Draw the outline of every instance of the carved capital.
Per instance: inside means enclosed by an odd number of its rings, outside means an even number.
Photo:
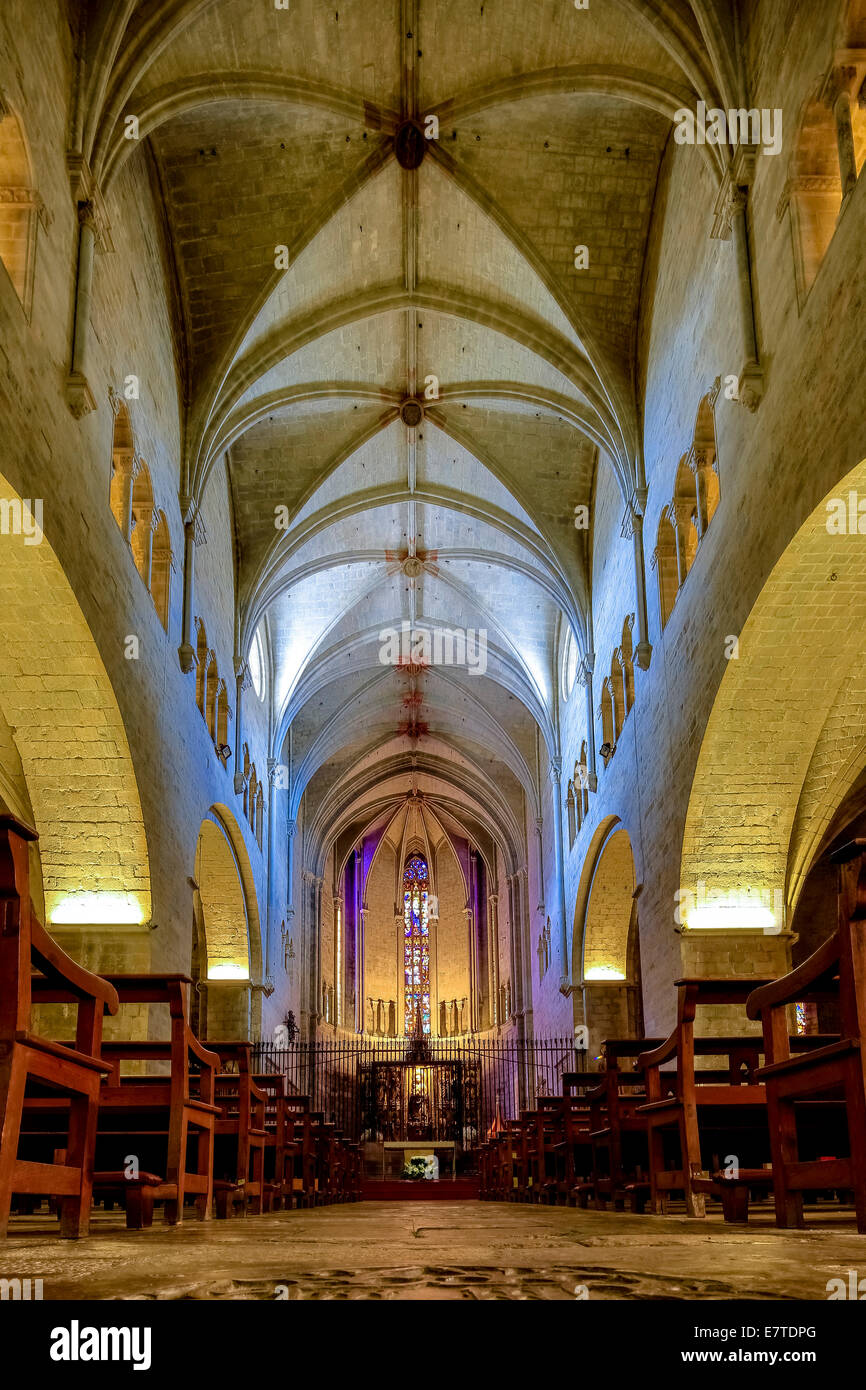
[[[99,188],[94,178],[88,162],[80,152],[68,152],[66,160],[72,198],[78,210],[79,225],[92,225],[100,251],[105,252],[114,251],[110,225]]]

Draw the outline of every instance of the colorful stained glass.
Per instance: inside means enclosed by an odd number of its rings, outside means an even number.
[[[426,860],[418,854],[408,857],[403,874],[404,898],[404,1034],[414,1034],[420,1018],[420,1033],[429,1035],[431,1031],[429,964],[429,938],[428,905],[429,875]]]
[[[795,1004],[796,1024],[796,1029],[797,1035],[805,1035],[806,1031],[806,1008],[805,1003],[800,1002]]]

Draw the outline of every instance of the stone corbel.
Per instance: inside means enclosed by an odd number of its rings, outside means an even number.
[[[747,362],[741,369],[738,379],[739,403],[747,409],[752,415],[756,412],[763,398],[765,386],[763,367],[754,359]]]

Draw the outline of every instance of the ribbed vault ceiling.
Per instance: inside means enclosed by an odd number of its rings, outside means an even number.
[[[518,815],[522,791],[535,800],[536,732],[556,751],[556,659],[565,623],[584,645],[591,611],[588,549],[573,525],[574,508],[591,500],[597,467],[615,469],[625,503],[635,487],[639,440],[634,384],[641,279],[659,164],[674,110],[688,100],[732,96],[724,23],[710,0],[610,0],[580,12],[565,0],[332,0],[292,0],[288,11],[243,0],[150,0],[105,7],[87,117],[91,163],[107,186],[135,151],[123,134],[123,115],[136,113],[156,160],[176,267],[188,401],[186,490],[195,505],[216,462],[227,455],[236,520],[241,648],[263,621],[273,664],[278,754],[290,725],[295,794],[309,783],[314,806],[331,797],[338,819],[351,792],[374,798],[376,781],[412,769],[445,813],[447,798],[496,797],[502,815]],[[487,671],[430,668],[413,683],[379,661],[379,631],[406,621],[488,631]],[[437,115],[440,138],[424,142],[420,167],[402,168],[394,150],[399,127]],[[430,374],[440,385],[417,429],[400,419],[400,402],[421,395]],[[575,244],[590,247],[590,269],[574,269]],[[274,267],[277,246],[288,247],[288,270]],[[274,525],[278,507],[287,508],[288,530]]]

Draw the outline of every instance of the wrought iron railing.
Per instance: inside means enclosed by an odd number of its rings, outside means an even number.
[[[469,1148],[524,1109],[533,1107],[537,1095],[561,1093],[561,1074],[577,1067],[573,1038],[550,1038],[519,1041],[472,1037],[417,1039],[408,1038],[346,1037],[325,1041],[293,1043],[284,1049],[261,1043],[255,1048],[256,1070],[282,1073],[293,1093],[310,1096],[311,1106],[350,1138],[377,1140],[454,1140]]]

